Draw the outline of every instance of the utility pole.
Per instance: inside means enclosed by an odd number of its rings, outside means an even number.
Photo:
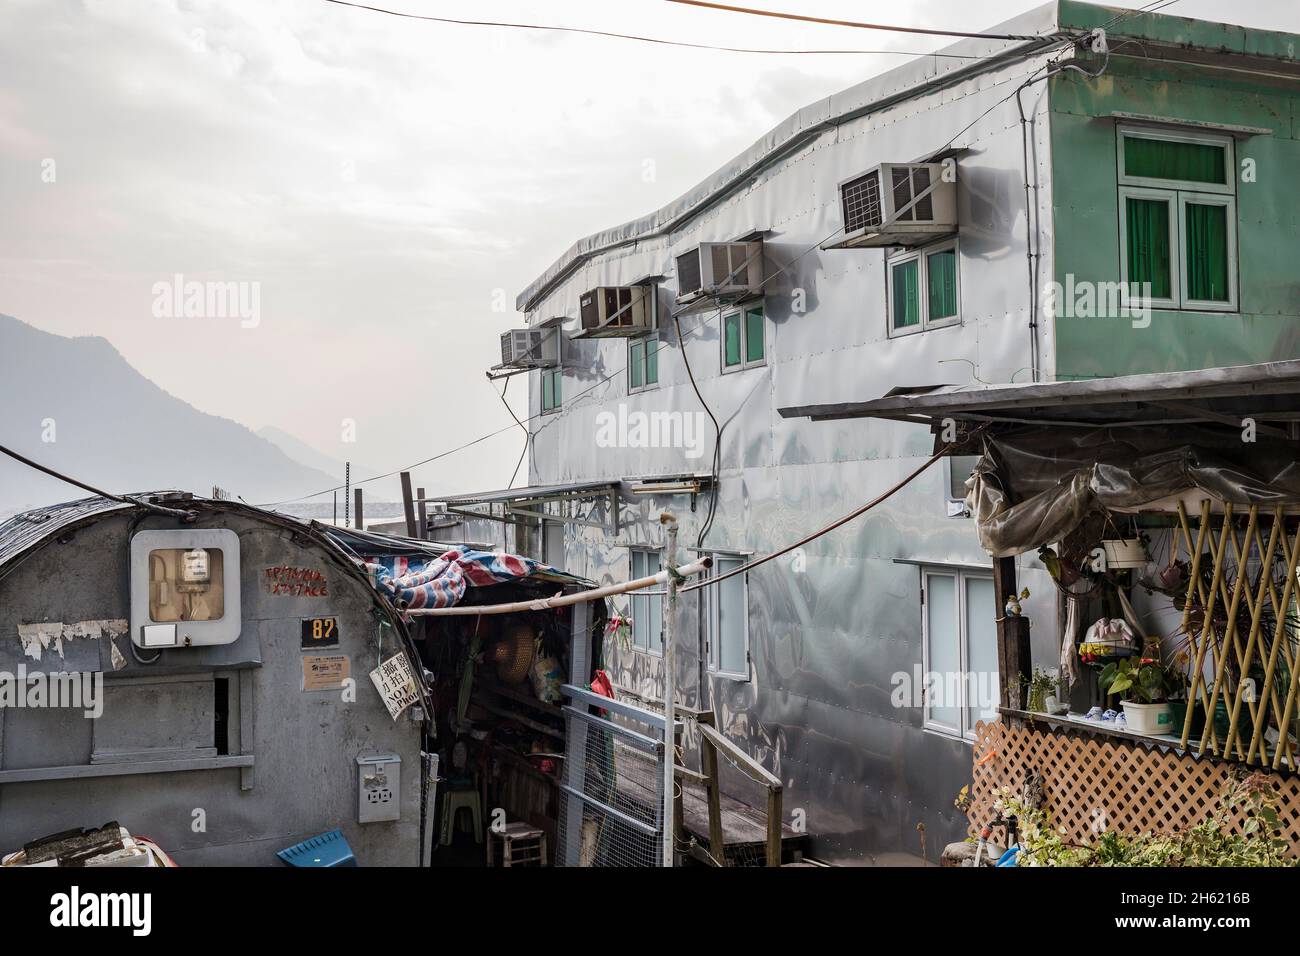
[[[667,536],[665,567],[667,571],[665,606],[663,617],[663,663],[665,678],[664,707],[665,722],[664,737],[663,819],[663,866],[672,867],[674,863],[674,845],[675,833],[674,816],[675,770],[675,676],[674,627],[677,604],[677,543],[678,525],[675,516],[668,512],[662,512],[660,518],[661,524],[665,527]]]

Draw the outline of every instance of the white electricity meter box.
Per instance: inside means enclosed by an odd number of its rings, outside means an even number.
[[[132,537],[130,545],[130,572],[131,640],[137,647],[147,650],[221,645],[236,642],[241,632],[240,555],[238,534],[228,529],[143,530]]]

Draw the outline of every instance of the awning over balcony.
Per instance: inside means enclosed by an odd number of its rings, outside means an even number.
[[[994,556],[1008,556],[1061,540],[1099,512],[1173,511],[1181,503],[1210,499],[1216,509],[1225,501],[1244,508],[1297,510],[1300,500],[1300,360],[1255,365],[1041,384],[912,388],[869,401],[780,409],[784,417],[805,416],[817,421],[867,417],[923,423],[934,431],[936,451],[947,446],[951,454],[981,454],[968,485],[967,502],[976,518],[981,544]]]
[[[897,388],[878,399],[780,408],[780,414],[787,418],[807,417],[818,420],[870,417],[941,425],[945,419],[968,423],[995,423],[1074,427],[1126,427],[1216,423],[1239,427],[1246,417],[1278,428],[1281,435],[1299,436],[1294,424],[1300,417],[1300,359],[1252,365],[1059,382],[977,386],[935,385]]]

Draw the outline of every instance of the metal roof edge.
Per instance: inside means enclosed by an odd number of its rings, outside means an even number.
[[[1300,360],[1293,359],[1259,364],[1052,382],[982,386],[915,394],[894,395],[866,401],[782,407],[777,410],[783,418],[830,419],[834,418],[915,416],[917,420],[936,413],[971,412],[982,409],[1061,405],[1111,404],[1126,401],[1181,397],[1212,398],[1233,395],[1300,394]]]

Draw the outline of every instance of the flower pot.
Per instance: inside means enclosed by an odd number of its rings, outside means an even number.
[[[1102,540],[1102,545],[1105,555],[1108,569],[1143,568],[1149,561],[1145,546],[1140,538],[1124,538]]]
[[[1125,716],[1127,729],[1132,732],[1145,735],[1172,734],[1174,730],[1170,705],[1166,703],[1147,704],[1125,700],[1122,704]]]

